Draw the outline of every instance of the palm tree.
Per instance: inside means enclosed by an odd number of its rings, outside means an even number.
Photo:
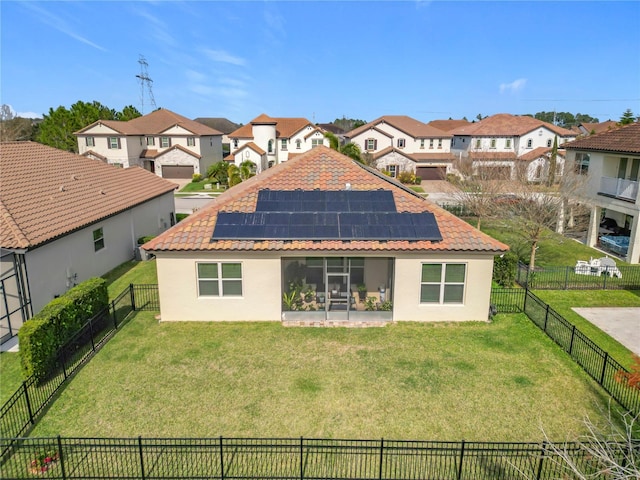
[[[240,169],[234,164],[230,164],[228,168],[228,178],[227,182],[229,187],[235,186],[236,185],[242,182],[242,178],[240,173]]]
[[[361,151],[358,145],[351,142],[341,146],[338,137],[331,132],[325,132],[324,136],[328,139],[330,144],[330,148],[331,148],[361,163],[364,163],[361,157]]]
[[[239,174],[242,180],[243,181],[255,175],[256,165],[255,163],[249,160],[244,160],[240,165],[239,170]]]

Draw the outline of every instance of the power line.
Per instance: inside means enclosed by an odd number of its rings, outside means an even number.
[[[141,112],[144,116],[145,96],[145,85],[151,106],[155,109],[157,108],[156,105],[152,90],[152,84],[153,80],[149,77],[148,72],[148,64],[144,56],[140,54],[138,62],[140,65],[141,70],[140,74],[135,76],[140,80],[140,94]]]

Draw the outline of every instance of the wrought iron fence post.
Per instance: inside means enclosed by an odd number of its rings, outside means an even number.
[[[538,465],[536,477],[537,480],[540,480],[542,472],[543,462],[545,458],[546,450],[546,441],[545,439],[542,443],[542,449],[540,459]]]
[[[460,454],[459,461],[459,465],[457,475],[457,480],[461,480],[462,476],[462,467],[464,455],[465,447],[465,440],[462,440]]]
[[[58,452],[57,450],[58,456],[58,460],[60,464],[61,474],[63,480],[66,480],[66,475],[64,462],[64,458],[62,450],[62,444],[60,435],[57,436]]]
[[[546,334],[547,329],[547,325],[549,313],[549,308],[550,308],[549,304],[546,304],[545,319],[544,324],[544,328],[543,330]]]
[[[31,406],[31,404],[28,392],[27,383],[25,380],[22,384],[27,407],[29,418],[30,423],[33,425],[35,424],[34,418]]]
[[[95,353],[95,346],[93,328],[93,319],[90,319],[89,322],[90,337],[92,346],[92,349]]]
[[[143,454],[142,438],[140,435],[138,438],[139,455],[140,459],[141,473],[141,477],[143,480],[146,478],[145,475],[144,459]]]
[[[609,273],[609,268],[608,265],[605,269],[603,276],[603,290],[606,290],[607,288],[607,276]]]
[[[129,284],[130,295],[130,299],[133,312],[134,311],[136,311],[135,300],[134,287],[133,283]]]
[[[303,463],[303,438],[301,435],[300,440],[300,478],[301,480],[304,478]]]
[[[572,352],[575,334],[576,328],[575,324],[573,325],[572,326],[572,332],[569,349],[569,355],[572,356]]]
[[[605,354],[603,362],[603,366],[600,378],[599,384],[602,386],[604,382],[604,378],[606,370],[606,368],[608,360],[608,352],[605,352]]]
[[[385,439],[381,438],[380,449],[379,469],[379,479],[382,479],[383,466],[384,448],[384,440]]]
[[[219,438],[219,444],[220,462],[221,480],[224,480],[225,476],[224,465],[224,459],[223,442],[223,438],[221,435]]]
[[[571,267],[567,266],[566,268],[565,266],[565,285],[564,289],[567,290],[568,288],[568,283],[569,271]]]
[[[118,328],[117,315],[116,311],[115,300],[111,302],[111,309],[114,328],[116,331]]]

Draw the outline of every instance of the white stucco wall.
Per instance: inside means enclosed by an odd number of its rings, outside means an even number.
[[[376,164],[376,168],[380,170],[388,170],[389,165],[397,165],[398,167],[397,173],[404,171],[415,173],[415,162],[400,154],[397,152],[393,151],[377,159]]]
[[[173,149],[155,158],[155,173],[159,176],[163,177],[162,171],[162,167],[167,166],[192,166],[194,169],[194,173],[199,173],[206,174],[206,171],[202,172],[200,170],[200,163],[199,159],[185,152],[178,149]]]
[[[170,214],[175,215],[173,191],[162,196],[68,235],[30,251],[25,254],[34,314],[56,296],[61,294],[74,285],[94,276],[100,276],[124,262],[133,258],[138,237],[149,235],[156,235],[170,227]],[[102,227],[105,247],[96,252],[94,248],[93,231]]]
[[[156,252],[162,321],[280,321],[282,312],[281,305],[282,288],[281,255],[274,252],[210,252]],[[452,321],[487,320],[490,298],[493,255],[481,254],[471,254],[401,253],[395,260],[394,285],[387,285],[386,272],[387,256],[373,257],[365,256],[365,284],[376,289],[383,284],[387,289],[387,299],[393,298],[393,321]],[[464,303],[452,305],[432,305],[420,304],[420,281],[423,262],[463,263],[467,265]],[[242,264],[243,297],[198,297],[196,262],[218,262],[238,262]],[[343,256],[363,256],[354,252]],[[375,262],[380,262],[379,268],[375,268]],[[320,256],[315,251],[313,256]]]
[[[360,148],[362,152],[366,152],[366,139],[377,139],[377,147],[375,151],[369,149],[369,152],[374,152],[382,150],[389,147],[393,146],[393,138],[390,137],[381,132],[374,129],[369,129],[350,139],[351,142],[357,144]]]

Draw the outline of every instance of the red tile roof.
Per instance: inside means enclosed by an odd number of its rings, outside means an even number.
[[[386,115],[359,127],[345,134],[346,138],[352,138],[373,127],[386,123],[414,138],[446,138],[451,137],[451,134],[415,119],[408,116],[400,115]]]
[[[563,148],[573,150],[580,150],[603,151],[625,153],[636,154],[640,154],[640,123],[636,122],[631,124],[578,139],[572,142],[563,144]]]
[[[32,142],[0,142],[0,176],[2,187],[0,194],[0,245],[4,248],[28,248],[36,246],[131,208],[154,198],[173,191],[177,185],[138,167],[122,169],[100,161]]]
[[[222,133],[201,123],[189,119],[166,109],[159,109],[146,115],[127,121],[99,120],[84,128],[74,134],[81,134],[98,124],[103,124],[123,135],[158,135],[177,125],[190,132],[195,135],[206,136],[222,135]]]
[[[312,122],[304,118],[274,118],[270,117],[265,114],[261,114],[249,123],[241,127],[228,135],[231,138],[253,138],[253,124],[275,124],[277,138],[290,138],[308,125],[315,126]]]
[[[486,118],[476,123],[472,123],[455,129],[450,132],[454,135],[465,136],[521,136],[534,130],[541,127],[545,127],[560,136],[576,136],[574,132],[528,116],[519,116],[508,114],[497,114]]]
[[[553,148],[543,147],[538,147],[520,156],[519,155],[518,160],[523,161],[532,161],[544,156],[549,156]],[[558,149],[557,154],[560,157],[564,157],[565,151],[561,149]]]
[[[334,251],[473,251],[498,253],[508,250],[507,246],[488,236],[436,205],[398,184],[379,172],[368,168],[327,147],[319,146],[307,152],[289,159],[232,188],[194,214],[146,244],[144,248],[151,251]],[[360,240],[356,241],[326,240],[317,241],[301,240],[284,241],[280,240],[227,240],[211,241],[219,211],[255,212],[258,191],[263,189],[282,190],[344,190],[347,183],[354,190],[390,190],[393,194],[398,212],[433,212],[443,238],[442,242],[396,240],[386,241]]]
[[[617,122],[610,120],[598,123],[581,123],[580,126],[584,128],[587,132],[587,134],[600,133],[617,127],[618,126]],[[579,132],[582,133],[581,130],[578,129]]]
[[[429,122],[428,125],[436,128],[446,132],[449,132],[457,128],[465,126],[469,124],[468,120],[455,120],[434,120]]]

